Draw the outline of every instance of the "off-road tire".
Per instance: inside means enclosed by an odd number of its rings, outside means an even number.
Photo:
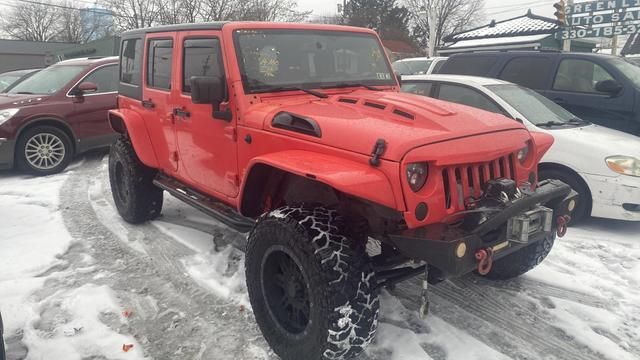
[[[129,223],[136,224],[157,218],[160,214],[163,202],[163,191],[154,185],[153,180],[158,170],[145,166],[138,158],[129,140],[120,137],[111,147],[109,158],[109,177],[113,198],[117,209],[122,218]]]
[[[555,239],[555,234],[547,236],[544,240],[537,242],[493,262],[490,272],[484,276],[494,280],[504,280],[517,277],[527,272],[537,266],[545,259],[552,249]]]
[[[540,180],[557,179],[568,185],[579,194],[579,196],[576,202],[576,206],[571,215],[570,225],[573,225],[585,220],[590,216],[592,206],[591,193],[587,185],[580,179],[576,175],[569,172],[553,169],[546,169],[539,172],[539,176]]]
[[[23,132],[18,139],[15,149],[15,153],[16,165],[20,171],[36,176],[43,176],[55,174],[64,170],[72,161],[74,153],[73,143],[67,134],[62,130],[55,126],[36,126]],[[60,160],[56,165],[50,168],[38,168],[29,161],[25,152],[28,144],[35,140],[37,136],[49,136],[63,147],[64,154]]]
[[[301,207],[281,207],[262,216],[249,236],[246,257],[246,278],[249,296],[257,322],[265,338],[275,352],[284,360],[350,359],[361,353],[374,337],[378,322],[379,303],[375,275],[363,245],[356,244],[345,235],[341,217],[335,211],[320,207]],[[286,329],[274,314],[287,308],[270,305],[266,295],[273,289],[268,287],[271,278],[266,270],[270,257],[279,252],[284,252],[294,261],[304,280],[309,301],[307,323],[297,332]]]

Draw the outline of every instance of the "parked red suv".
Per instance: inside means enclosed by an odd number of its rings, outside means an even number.
[[[36,175],[47,175],[63,171],[75,155],[94,148],[108,146],[114,138],[114,134],[107,121],[108,110],[117,107],[118,60],[116,56],[107,58],[88,58],[63,61],[44,69],[12,88],[6,93],[0,94],[0,169],[12,168],[15,163],[21,170]]]
[[[378,321],[379,289],[422,274],[421,313],[428,311],[428,284],[475,271],[493,280],[517,277],[539,264],[550,251],[557,235],[562,237],[576,197],[569,186],[559,181],[537,182],[537,163],[554,141],[548,134],[530,133],[522,124],[493,113],[401,92],[378,36],[370,29],[310,24],[272,23],[201,23],[132,30],[122,34],[118,109],[110,111],[110,124],[122,135],[112,146],[109,161],[110,182],[116,208],[125,221],[139,223],[159,217],[166,192],[247,235],[245,264],[247,288],[255,318],[268,343],[283,360],[330,360],[354,358],[373,338]]]

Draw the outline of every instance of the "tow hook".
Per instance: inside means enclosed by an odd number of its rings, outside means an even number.
[[[557,227],[556,232],[558,237],[561,238],[565,236],[568,228],[568,224],[571,219],[569,215],[562,215],[564,216],[559,216],[557,219]]]
[[[483,249],[476,250],[475,257],[479,261],[477,271],[480,275],[485,275],[489,273],[492,267],[493,261],[493,250],[490,248]]]

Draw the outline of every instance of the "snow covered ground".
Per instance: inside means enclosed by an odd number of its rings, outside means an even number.
[[[250,310],[244,282],[243,254],[233,248],[216,245],[242,240],[239,235],[167,195],[161,219],[137,227],[122,222],[116,213],[110,194],[104,153],[90,154],[63,174],[36,179],[11,172],[0,172],[0,307],[5,323],[9,359],[276,359],[259,332]],[[595,220],[572,230],[556,244],[549,258],[540,266],[518,280],[494,283],[471,275],[432,287],[432,312],[425,321],[417,317],[419,284],[412,280],[382,294],[381,322],[375,343],[358,360],[477,359],[640,359],[640,224]]]

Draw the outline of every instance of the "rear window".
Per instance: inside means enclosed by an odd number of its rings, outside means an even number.
[[[142,43],[142,39],[128,39],[123,41],[121,53],[121,66],[120,81],[124,83],[137,86],[141,85],[141,71]]]
[[[504,68],[500,76],[501,79],[532,89],[544,89],[551,68],[552,60],[546,57],[519,57],[510,60]]]
[[[460,57],[455,57],[449,58],[438,72],[440,74],[451,74],[464,75],[483,76],[487,76],[491,69],[498,59],[497,56],[464,56]]]
[[[171,89],[171,74],[172,64],[173,44],[173,40],[150,40],[147,59],[147,84],[151,87],[162,89]]]

